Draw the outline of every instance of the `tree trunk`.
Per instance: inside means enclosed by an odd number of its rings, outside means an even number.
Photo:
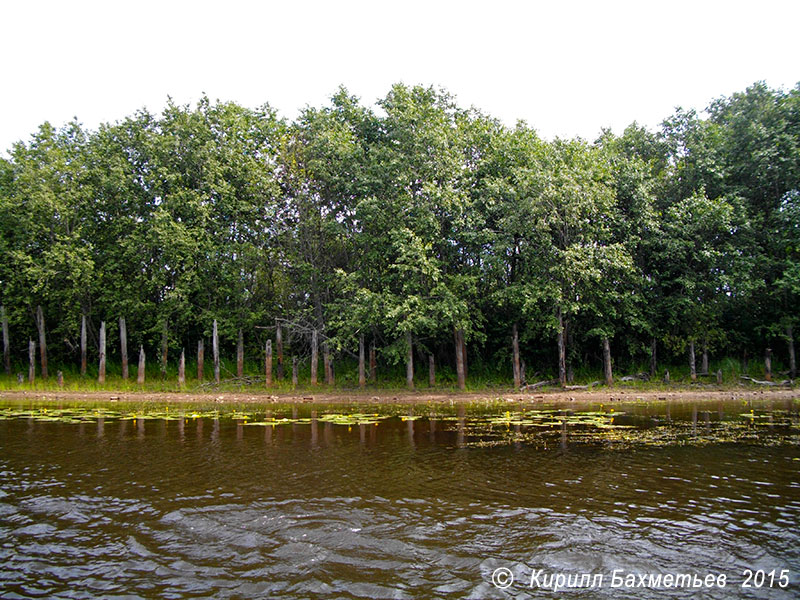
[[[694,340],[690,340],[689,347],[689,355],[690,377],[692,382],[696,382],[697,378],[696,367],[695,353],[695,349]]]
[[[297,356],[293,356],[292,363],[292,385],[296,387],[298,384],[298,360]]]
[[[709,368],[708,361],[708,344],[707,339],[704,339],[703,346],[703,350],[701,360],[701,372],[703,376],[708,375]]]
[[[436,383],[435,370],[435,362],[433,354],[429,354],[429,387],[434,388]]]
[[[241,328],[238,333],[237,350],[237,377],[242,379],[243,375],[243,362],[244,358],[243,337],[243,332]]]
[[[567,378],[566,367],[566,353],[563,318],[560,306],[557,310],[557,317],[558,329],[557,336],[558,358],[558,364],[559,382],[562,387],[566,385]]]
[[[359,338],[359,352],[358,375],[359,387],[364,388],[366,384],[365,359],[365,343],[363,333]]]
[[[268,339],[266,342],[265,352],[266,350],[265,367],[265,382],[268,387],[272,385],[272,367],[273,357],[272,344],[272,340]]]
[[[466,378],[465,365],[464,350],[465,346],[464,341],[464,334],[462,329],[454,328],[454,338],[456,354],[457,383],[459,390],[464,390]]]
[[[768,381],[772,381],[771,361],[772,351],[770,348],[767,348],[765,352],[765,379]]]
[[[99,366],[98,383],[102,384],[105,383],[106,373],[106,328],[105,323],[103,320],[101,323],[99,335]]]
[[[311,353],[310,378],[311,385],[317,385],[318,355],[318,333],[316,329],[312,330]]]
[[[512,365],[514,384],[514,388],[518,390],[521,386],[521,380],[520,361],[519,350],[518,327],[517,323],[514,323],[512,327]]]
[[[213,355],[214,377],[217,384],[220,382],[220,363],[219,350],[218,327],[216,318],[213,322],[212,335],[212,349]]]
[[[369,353],[369,376],[370,382],[375,383],[377,374],[376,349],[374,339],[371,343]]]
[[[3,354],[3,359],[5,371],[7,375],[11,375],[10,354],[10,345],[8,323],[4,306],[0,306],[0,319],[2,322]]]
[[[161,366],[161,371],[162,379],[166,379],[167,368],[168,348],[168,324],[166,319],[163,324],[162,343]]]
[[[407,331],[406,334],[407,356],[407,385],[408,389],[414,389],[414,378],[413,355],[413,343],[411,331]]]
[[[124,317],[119,317],[119,329],[121,353],[122,369],[122,376],[123,380],[127,380],[129,376],[128,354],[127,349],[127,340],[126,321]]]
[[[204,377],[204,339],[198,340],[197,359],[197,378],[199,382],[202,382]]]
[[[86,316],[82,314],[81,321],[81,329],[80,338],[81,350],[81,377],[85,376],[87,371],[87,333]]]
[[[786,330],[788,347],[789,359],[789,363],[790,379],[795,379],[796,375],[796,364],[795,349],[793,337],[793,329],[792,325],[787,325]]]
[[[604,337],[602,341],[603,345],[603,361],[605,384],[612,387],[613,383],[612,362],[611,359],[610,342],[608,337]]]
[[[48,375],[47,362],[47,350],[45,330],[45,322],[42,307],[39,305],[36,312],[36,321],[39,337],[40,358],[41,364],[41,374],[43,379],[47,379]]]
[[[31,339],[29,339],[29,366],[28,381],[32,384],[35,380],[35,362],[36,358],[35,353],[35,342]]]
[[[137,383],[140,385],[144,384],[145,380],[145,363],[146,361],[143,346],[140,346],[140,350],[138,362],[137,377]]]
[[[185,352],[183,348],[179,359],[178,374],[178,383],[181,387],[185,385]]]
[[[277,376],[278,380],[284,380],[283,349],[282,328],[280,324],[277,324],[276,331],[276,341],[277,363]]]

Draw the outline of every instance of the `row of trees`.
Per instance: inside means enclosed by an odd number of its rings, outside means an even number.
[[[222,344],[232,348],[243,329],[249,354],[262,351],[281,323],[295,355],[309,357],[313,331],[335,357],[355,356],[363,339],[385,364],[431,358],[454,367],[462,383],[467,362],[521,378],[522,363],[567,381],[573,368],[616,361],[634,365],[663,356],[759,354],[773,345],[794,371],[793,333],[800,296],[800,85],[787,93],[759,84],[710,104],[706,117],[679,109],[655,132],[634,124],[618,136],[606,131],[595,141],[542,139],[525,122],[509,128],[478,110],[459,107],[450,95],[434,88],[395,85],[373,110],[341,88],[324,108],[307,108],[291,123],[266,105],[255,110],[203,98],[196,107],[169,105],[159,116],[145,111],[89,132],[74,121],[57,130],[46,122],[28,141],[15,144],[0,164],[0,286],[14,352],[24,355],[41,305],[52,352],[62,362],[76,359],[82,315],[87,319],[90,344],[97,348],[99,323],[125,317],[133,347],[187,349],[211,334],[209,324],[218,320]]]

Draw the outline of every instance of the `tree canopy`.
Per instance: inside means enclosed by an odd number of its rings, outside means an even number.
[[[0,290],[16,353],[34,333],[36,308],[42,306],[56,358],[73,360],[84,314],[93,340],[101,322],[125,317],[133,344],[156,348],[166,327],[168,344],[177,350],[208,336],[216,318],[224,344],[231,346],[242,329],[251,348],[261,348],[278,323],[289,327],[295,354],[305,356],[313,329],[336,355],[355,355],[360,339],[367,338],[386,362],[405,361],[409,339],[415,352],[448,364],[453,360],[453,331],[462,332],[472,363],[510,373],[510,331],[520,331],[522,360],[564,380],[570,368],[598,364],[601,341],[617,360],[633,365],[646,361],[657,344],[676,357],[696,343],[718,354],[759,353],[767,346],[793,339],[800,290],[800,85],[787,92],[757,83],[740,93],[714,100],[703,115],[678,108],[655,132],[634,123],[619,136],[607,131],[596,140],[544,140],[525,122],[510,128],[476,109],[463,109],[449,93],[433,87],[396,85],[372,108],[340,88],[322,108],[307,107],[290,123],[267,105],[254,109],[202,98],[196,106],[168,105],[159,115],[143,111],[90,132],[74,121],[59,128],[45,122],[27,141],[16,143],[0,161]]]

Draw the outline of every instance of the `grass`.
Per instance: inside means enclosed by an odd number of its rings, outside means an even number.
[[[27,382],[27,367],[12,369],[12,375],[0,374],[0,391],[30,391],[53,392],[58,391],[128,393],[190,393],[198,395],[241,392],[276,395],[311,393],[340,393],[357,394],[406,392],[404,364],[380,368],[376,383],[368,383],[364,391],[358,387],[356,363],[337,362],[335,385],[329,387],[323,383],[322,368],[318,370],[321,384],[311,387],[308,364],[299,371],[299,384],[296,388],[291,382],[291,365],[287,365],[284,381],[276,379],[277,367],[273,366],[273,385],[266,388],[261,362],[245,362],[244,374],[246,381],[236,380],[234,371],[235,365],[222,363],[220,384],[214,384],[210,363],[206,363],[203,382],[198,380],[196,363],[186,362],[187,380],[181,387],[177,381],[177,367],[169,364],[165,377],[158,366],[152,364],[146,370],[145,382],[140,386],[136,380],[137,366],[131,365],[129,380],[122,379],[120,364],[108,364],[105,383],[100,384],[97,379],[97,367],[90,368],[85,376],[81,376],[78,367],[50,365],[48,379],[42,378],[38,369],[34,383]],[[623,373],[615,372],[615,383],[612,389],[650,391],[698,386],[716,386],[716,371],[722,370],[724,388],[752,385],[740,379],[742,363],[732,358],[724,358],[710,363],[708,376],[699,376],[696,384],[691,383],[688,365],[662,366],[653,380],[619,381]],[[513,392],[510,374],[506,377],[495,367],[470,365],[466,392]],[[446,366],[438,368],[436,373],[437,383],[435,388],[428,388],[426,365],[417,369],[415,380],[416,389],[421,392],[458,392],[455,375],[452,369]],[[602,372],[598,369],[577,368],[573,385],[585,385],[593,381],[603,381]],[[748,374],[758,379],[765,378],[763,364],[752,364]],[[779,375],[781,364],[775,364],[774,379],[779,382],[786,377]],[[63,372],[64,386],[59,388],[56,374],[59,369]],[[553,373],[536,374],[536,380],[553,379]],[[667,369],[670,373],[670,384],[664,383],[664,374]],[[640,365],[631,372],[637,373],[650,369]],[[24,374],[23,383],[18,383],[17,372]],[[546,386],[540,390],[558,390],[558,386]]]

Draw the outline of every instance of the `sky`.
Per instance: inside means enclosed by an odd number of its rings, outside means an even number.
[[[386,95],[393,83],[433,85],[448,90],[462,107],[473,106],[511,126],[523,119],[546,138],[579,136],[593,141],[604,127],[620,133],[632,120],[653,129],[678,106],[703,110],[713,99],[742,91],[757,80],[788,91],[800,81],[800,52],[796,43],[800,1],[610,1],[419,1],[391,2],[350,0],[257,2],[230,0],[223,2],[151,0],[57,1],[5,1],[0,12],[0,54],[3,66],[0,99],[0,152],[31,136],[45,120],[59,127],[75,117],[89,129],[125,118],[143,108],[159,113],[170,96],[178,104],[194,104],[201,95],[254,107],[268,103],[290,120],[305,106],[323,106],[341,84],[368,106]]]

